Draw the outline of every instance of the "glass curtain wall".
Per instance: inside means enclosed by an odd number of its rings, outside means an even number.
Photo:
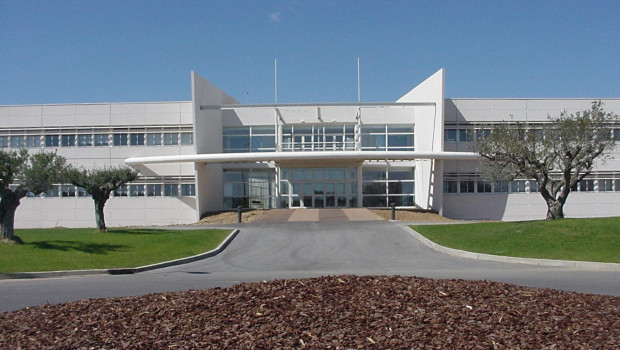
[[[397,206],[414,206],[415,202],[414,190],[415,191],[414,168],[371,168],[362,170],[362,192],[363,196],[362,203],[363,207],[386,207],[393,203]]]
[[[223,174],[224,184],[224,209],[235,209],[239,206],[244,208],[263,209],[275,208],[276,193],[275,188],[275,171],[271,169],[247,169],[243,170],[224,170]]]

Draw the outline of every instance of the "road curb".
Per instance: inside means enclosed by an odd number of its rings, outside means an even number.
[[[512,257],[495,255],[465,251],[451,248],[440,245],[430,240],[408,226],[400,226],[407,232],[427,246],[439,252],[455,256],[479,260],[533,265],[557,267],[565,267],[596,270],[620,270],[620,263],[608,263],[594,262],[578,261],[526,258]]]
[[[131,274],[158,269],[173,266],[189,263],[212,257],[220,253],[229,245],[239,232],[239,229],[235,229],[221,242],[219,246],[212,250],[207,252],[192,256],[158,263],[134,268],[101,269],[83,270],[54,271],[36,272],[10,273],[4,273],[0,274],[0,280],[17,279],[29,279],[48,278],[74,276],[100,275],[105,274],[116,275],[127,274]]]

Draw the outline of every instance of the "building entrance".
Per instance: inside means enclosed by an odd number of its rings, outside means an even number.
[[[347,184],[345,181],[325,182],[318,181],[314,182],[301,182],[291,181],[292,189],[291,193],[292,203],[290,207],[295,208],[331,208],[348,207],[349,205],[347,198],[349,197],[347,193]]]
[[[339,168],[307,169],[303,168],[301,169],[282,169],[281,188],[281,207],[286,208],[338,208],[355,207],[357,203],[357,168]]]

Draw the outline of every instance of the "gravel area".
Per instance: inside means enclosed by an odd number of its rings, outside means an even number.
[[[0,314],[0,348],[73,349],[131,348],[148,349],[389,349],[617,349],[620,343],[620,298],[522,287],[502,283],[455,280],[435,280],[411,277],[335,276],[310,279],[241,284],[225,289],[154,294],[137,297],[93,300],[37,307]]]
[[[238,214],[236,210],[234,211],[225,211],[211,212],[206,214],[196,225],[205,224],[230,224],[237,223]],[[242,216],[242,223],[249,223],[253,222],[264,215],[268,211],[262,210],[244,209]]]
[[[416,210],[397,209],[395,215],[396,213],[396,220],[410,222],[408,221],[421,222],[454,222],[455,220],[444,217],[436,213],[432,212]],[[372,213],[373,212],[385,220],[391,220],[391,209],[371,209]]]

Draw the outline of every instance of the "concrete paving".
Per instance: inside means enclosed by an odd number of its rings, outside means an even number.
[[[114,276],[106,275],[27,280],[0,280],[0,311],[13,310],[29,306],[92,298],[127,296],[157,292],[224,287],[243,282],[347,274],[370,275],[403,275],[436,278],[451,278],[500,281],[522,285],[620,296],[620,271],[591,270],[574,268],[536,266],[496,262],[481,261],[442,254],[424,245],[395,222],[381,221],[334,221],[328,222],[299,221],[282,223],[261,223],[234,225],[241,231],[225,250],[217,256],[193,263],[135,274]]]

